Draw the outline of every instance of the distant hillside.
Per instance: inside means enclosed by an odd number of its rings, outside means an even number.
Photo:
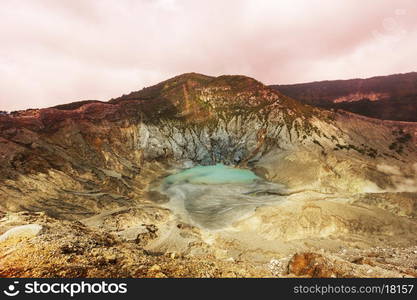
[[[325,81],[298,84],[284,85],[272,85],[271,87],[289,96],[305,103],[319,107],[326,108],[341,109],[371,117],[388,120],[396,120],[417,122],[417,72],[374,77],[366,79],[360,79]]]

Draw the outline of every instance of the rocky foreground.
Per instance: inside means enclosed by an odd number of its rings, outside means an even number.
[[[156,252],[145,250],[144,246],[159,234],[152,229],[143,230],[134,237],[120,236],[111,231],[90,227],[78,222],[57,220],[42,213],[17,213],[8,215],[2,219],[2,229],[23,224],[41,224],[42,228],[41,232],[34,236],[30,234],[15,236],[0,243],[1,259],[0,277],[156,277],[160,278],[173,277],[378,277],[417,277],[416,261],[417,246],[394,247],[378,247],[352,245],[348,248],[332,249],[318,248],[317,240],[310,239],[309,251],[296,251],[284,254],[274,253],[275,257],[261,263],[244,257],[233,259],[212,252],[211,245],[204,242],[198,229],[183,227],[179,229],[182,234],[200,242],[188,245],[187,252]],[[117,213],[119,217],[113,217],[115,221],[127,216],[132,219],[132,210]],[[263,255],[263,250],[251,250],[252,254]],[[230,245],[224,244],[226,250]]]
[[[417,277],[417,262],[416,210],[417,204],[417,127],[414,123],[381,121],[343,112],[330,112],[304,105],[244,76],[211,77],[198,74],[184,74],[156,85],[107,102],[87,101],[38,110],[21,111],[0,116],[0,235],[0,276],[7,277],[278,277],[286,276],[335,277]],[[260,205],[227,226],[212,231],[170,210],[170,199],[158,189],[164,177],[191,165],[210,165],[218,162],[249,169],[267,181],[285,186],[280,202]]]

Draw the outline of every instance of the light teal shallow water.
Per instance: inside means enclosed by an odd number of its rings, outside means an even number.
[[[169,200],[165,205],[184,221],[212,230],[220,229],[228,226],[235,221],[248,215],[254,212],[257,207],[267,205],[274,205],[285,198],[281,195],[285,190],[285,186],[275,183],[269,182],[257,176],[251,170],[235,168],[221,164],[209,166],[197,166],[183,170],[176,174],[170,175],[164,179],[158,190],[162,194],[168,196]]]
[[[171,175],[165,178],[165,183],[172,184],[188,183],[197,184],[219,184],[250,183],[257,179],[261,179],[251,171],[246,169],[242,169],[226,166],[222,164],[215,164],[217,165],[205,166],[197,166],[180,172],[176,174]]]

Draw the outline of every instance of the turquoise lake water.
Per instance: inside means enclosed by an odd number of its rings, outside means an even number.
[[[267,205],[275,205],[286,197],[280,195],[285,192],[285,187],[279,184],[267,181],[255,175],[251,170],[236,168],[222,164],[208,166],[197,166],[187,169],[182,170],[176,174],[170,175],[163,180],[162,184],[157,187],[158,192],[168,197],[169,201],[164,204],[184,221],[212,230],[217,230],[231,225],[234,221],[247,216],[253,213],[257,207]]]
[[[194,184],[219,184],[242,183],[250,183],[257,179],[261,179],[251,171],[246,169],[241,169],[227,166],[223,164],[215,164],[217,165],[203,166],[198,166],[188,169],[182,171],[176,174],[171,175],[165,178],[165,182],[169,184],[191,183]]]

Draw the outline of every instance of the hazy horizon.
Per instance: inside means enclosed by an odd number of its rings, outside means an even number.
[[[0,36],[2,40],[0,51],[0,110],[15,110],[47,107],[64,103],[89,99],[105,101],[183,73],[193,72],[216,76],[226,74],[240,74],[252,77],[266,84],[291,84],[316,81],[361,78],[417,71],[417,43],[417,2],[410,0],[387,0],[365,3],[358,0],[333,1],[327,0],[266,1],[213,1],[207,2],[186,0],[98,1],[60,1],[46,0],[20,1],[4,0],[0,5]]]

